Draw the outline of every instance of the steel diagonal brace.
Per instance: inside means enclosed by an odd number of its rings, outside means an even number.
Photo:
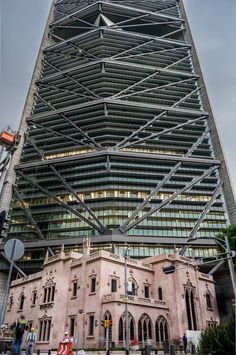
[[[121,21],[109,26],[109,28],[118,27],[121,25],[124,25],[122,24],[127,23],[131,21],[135,21],[149,16],[152,14],[149,13],[145,13],[147,14],[143,14],[135,17],[131,17],[128,19]]]
[[[177,7],[177,4],[173,5],[172,5],[163,9],[156,11],[155,12],[159,13],[170,9],[173,8]]]
[[[205,218],[211,207],[215,201],[219,194],[223,184],[221,181],[217,186],[211,198],[206,205],[191,231],[188,240],[185,242],[188,243],[198,238],[195,236],[201,224]],[[179,253],[180,255],[184,255],[189,246],[187,243],[180,251]]]
[[[95,27],[94,24],[92,24],[86,21],[81,19],[76,16],[64,13],[56,9],[56,12],[60,14],[65,16],[66,17],[68,16],[72,19],[74,19],[78,21],[86,24],[90,26]],[[55,26],[53,22],[51,26],[53,27]],[[64,18],[60,19],[63,20],[63,19]]]
[[[138,85],[139,85],[154,77],[162,72],[168,71],[172,66],[176,65],[184,60],[191,57],[190,56],[188,53],[188,55],[172,63],[165,67],[160,71],[161,70],[158,70],[144,78],[126,88],[127,89],[122,90],[118,93],[111,97],[112,99],[117,98],[119,98],[123,93],[128,91],[132,89]]]
[[[37,123],[32,120],[29,118],[27,121],[32,124],[45,130],[50,133],[58,137],[67,138],[67,139],[72,141],[72,142],[77,144],[77,146],[84,146],[88,147],[89,146],[81,141],[83,140],[79,140],[65,134],[63,134],[52,129],[41,124],[37,122]]]
[[[158,10],[151,13],[150,12],[148,13],[143,14],[138,16],[129,18],[129,19],[118,22],[108,27],[110,28],[117,27],[124,24],[125,23],[129,23],[127,22],[139,20],[143,18],[148,17],[154,14],[157,14],[165,10],[163,10],[162,8],[162,10]],[[184,20],[180,19],[176,19],[177,22],[181,21],[181,22]],[[172,6],[169,8],[173,7],[176,7],[176,5]],[[161,24],[166,24],[166,22],[165,22]],[[169,9],[168,7],[167,9]]]
[[[143,201],[141,205],[137,207],[135,211],[132,214],[121,227],[122,228],[126,227],[139,213],[152,199],[159,191],[164,185],[174,174],[179,168],[182,164],[184,162],[179,162],[173,167],[172,167],[168,174],[167,174],[161,182],[157,184],[156,188],[154,188],[151,192]],[[209,132],[207,129],[204,133],[195,143],[188,151],[183,157],[189,157],[193,152],[202,142],[205,138]]]
[[[124,139],[113,148],[114,150],[126,147],[133,144],[138,143],[141,141],[145,140],[144,138],[137,140],[133,142],[130,142],[126,144],[125,143],[134,137],[139,133],[158,120],[159,121],[161,117],[167,114],[168,113],[168,109],[167,109],[163,111],[158,115],[154,117],[151,121],[147,122],[145,125],[140,127],[140,128]],[[176,129],[183,127],[183,126],[188,124],[191,122],[195,122],[196,120],[188,120],[188,121],[180,125],[167,129],[166,129],[161,132],[156,133],[148,136],[147,139],[155,137],[156,138],[161,135],[164,134],[168,133]],[[200,90],[202,88],[197,88],[180,100],[171,106],[169,107],[174,108],[175,108],[189,97],[193,95],[195,92]],[[204,115],[197,119],[198,120],[207,117]]]
[[[167,38],[167,37],[177,33],[180,32],[184,31],[185,29],[185,27],[183,27],[179,29],[166,34],[159,37],[160,38]]]
[[[189,81],[198,80],[193,78],[187,78],[189,79],[185,79],[170,83],[159,86],[158,85],[154,87],[153,87],[138,91],[128,94],[123,95],[118,97],[118,99],[120,99],[124,97],[126,98],[128,97],[137,95],[151,91],[157,90],[161,90],[161,89],[173,86],[179,84],[184,83]]]
[[[148,41],[135,46],[119,53],[113,56],[109,57],[109,59],[116,59],[118,56],[118,58],[122,55],[126,53],[130,53],[129,52],[140,48],[144,46],[152,43],[158,40],[157,38],[154,38]]]
[[[19,199],[24,210],[26,214],[29,219],[29,220],[33,226],[35,230],[35,231],[41,240],[46,240],[46,239],[39,228],[32,215],[29,208],[27,206],[21,197],[15,186],[13,186],[13,191],[16,195],[18,199]],[[53,257],[55,255],[51,248],[49,247],[46,248]]]
[[[85,53],[90,57],[93,57],[95,59],[100,59],[97,56],[92,54],[88,51],[80,47],[75,44],[70,40],[65,40],[62,38],[53,34],[54,33],[49,32],[50,35],[60,40],[61,42],[66,44],[67,45],[73,45],[71,46],[79,50],[79,52],[83,51]]]
[[[13,262],[13,266],[22,277],[27,277],[27,273],[26,275],[23,270],[20,268]],[[0,255],[6,260],[10,263],[12,263],[12,261],[6,256],[4,252],[1,252]]]
[[[128,225],[124,228],[120,227],[119,230],[123,233],[125,233],[151,215],[157,211],[158,211],[168,204],[172,202],[178,195],[180,195],[187,190],[209,175],[215,170],[218,168],[218,165],[214,165],[214,166],[210,168],[206,171],[200,176],[195,178],[183,188],[182,189],[177,191],[171,196],[155,207],[153,208],[148,212],[147,212],[133,222]]]
[[[134,54],[126,56],[123,56],[117,59],[121,59],[128,58],[137,57],[153,54],[165,53],[168,52],[181,50],[186,48],[188,49],[191,47],[189,45],[183,46],[176,48],[177,47],[168,49],[153,51],[147,52]]]
[[[173,21],[159,22],[151,22],[151,21],[147,23],[134,24],[121,26],[122,28],[137,27],[141,27],[155,25],[162,25],[171,24],[175,24],[181,21],[182,20],[177,20]],[[174,27],[173,25],[172,27]]]
[[[52,164],[48,164],[49,167],[63,184],[72,194],[75,197],[79,204],[80,205],[86,210],[97,223],[104,231],[106,229],[101,223],[98,218],[97,218],[89,207],[80,199],[78,195],[75,191],[66,181],[56,169]],[[37,147],[30,139],[27,134],[26,137],[37,151],[42,159],[43,160],[45,160],[45,156],[43,154]],[[19,196],[18,196],[19,198],[21,197]]]
[[[186,126],[187,125],[195,123],[206,118],[208,116],[204,115],[192,120],[189,120],[186,122],[164,130],[160,132],[154,133],[146,137],[140,139],[133,142],[128,143],[122,146],[122,149],[128,147],[128,146],[138,144],[144,141],[149,140],[154,138],[158,138],[164,134],[170,134],[172,131],[177,130]]]
[[[81,129],[72,121],[66,116],[62,113],[58,113],[58,115],[61,117],[72,126],[85,138],[92,143],[92,146],[95,149],[99,150],[103,150],[103,149],[98,143],[94,141],[94,139],[89,136]],[[49,107],[55,112],[57,112],[56,108],[44,99],[37,93],[36,92],[36,96]],[[87,144],[90,146],[91,148],[91,145]]]
[[[25,175],[20,171],[18,171],[18,174],[24,179],[30,183],[31,185],[36,187],[46,195],[52,198],[59,204],[65,208],[67,210],[78,217],[86,223],[91,227],[99,231],[99,232],[103,232],[103,230],[95,224],[85,217],[80,213],[76,210],[66,203],[64,203],[61,199],[57,197],[52,193],[48,190],[40,185],[33,179]]]
[[[43,153],[31,139],[32,138],[30,138],[28,133],[25,133],[25,137],[27,141],[28,140],[33,147],[37,152],[42,159],[43,160],[45,160],[45,157]]]
[[[75,79],[70,75],[66,73],[64,73],[58,68],[53,65],[46,60],[44,60],[44,62],[53,68],[63,76],[67,78],[78,85],[81,88],[87,92],[94,97],[98,98],[96,99],[101,99],[101,97],[94,93],[94,92],[87,88],[77,80]],[[91,96],[89,96],[83,95],[86,97],[91,98]]]
[[[39,85],[37,86],[40,87],[46,87],[56,90],[69,94],[75,95],[79,97],[79,98],[83,97],[87,98],[89,97],[83,94],[81,94],[73,90],[65,89],[61,88],[56,85],[52,85],[48,83],[43,82],[39,82],[35,84]]]
[[[52,164],[47,165],[49,166],[54,173],[63,184],[71,193],[76,199],[78,203],[82,208],[88,212],[93,219],[98,225],[100,227],[101,231],[105,231],[106,229],[106,228],[99,220],[89,207],[83,202],[75,191],[67,182],[62,176],[56,169]]]
[[[122,21],[119,22],[113,25],[109,26],[111,28],[119,26],[125,24],[123,23],[127,23],[131,21],[134,21],[142,19],[146,17],[150,17],[151,15],[160,13],[160,12],[164,11],[163,8],[162,10],[158,10],[153,12],[154,13],[147,13],[140,15],[136,17],[132,17],[126,20]],[[177,22],[181,21],[181,22],[184,20],[180,19],[176,19]],[[176,7],[176,5],[169,7],[164,10],[174,7]],[[162,23],[163,24],[167,24],[166,22]]]
[[[218,264],[213,267],[208,273],[208,275],[213,275],[225,262],[225,260],[221,260]]]
[[[140,48],[150,44],[159,40],[162,37],[157,37],[155,38],[150,39],[152,40],[148,40],[148,41],[135,46],[126,50],[116,54],[113,56],[109,57],[109,59],[115,59],[126,53],[130,53],[129,52],[137,49],[141,49]]]

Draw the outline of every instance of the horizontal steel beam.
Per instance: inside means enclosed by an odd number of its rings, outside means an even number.
[[[138,153],[125,151],[126,152],[118,151],[114,151],[110,149],[105,149],[102,151],[89,153],[81,155],[81,154],[70,156],[72,157],[64,157],[51,159],[46,161],[42,161],[29,163],[23,163],[15,166],[15,171],[22,170],[42,166],[47,166],[49,163],[58,165],[60,164],[64,165],[72,163],[81,160],[90,160],[109,155],[111,157],[122,157],[125,159],[130,159],[134,160],[136,159],[140,161],[142,159],[146,161],[156,161],[181,162],[193,164],[207,165],[211,166],[212,165],[216,165],[220,166],[221,164],[220,160],[202,158],[192,157],[176,156],[160,154],[148,154],[137,152]]]
[[[144,15],[149,14],[149,16],[152,16],[157,18],[166,19],[178,20],[182,22],[185,22],[185,20],[177,17],[171,16],[170,15],[157,13],[150,11],[143,10],[135,7],[125,6],[120,4],[108,3],[104,1],[100,0],[93,4],[85,7],[76,11],[71,14],[68,15],[63,18],[56,21],[52,23],[52,25],[56,25],[68,20],[70,20],[71,17],[76,16],[78,17],[79,14],[83,15],[83,11],[87,13],[88,9],[96,8],[99,4],[113,7],[118,10],[120,9],[126,11],[126,13],[129,11],[135,13],[146,14]]]
[[[103,103],[118,105],[122,106],[125,108],[126,106],[130,107],[139,108],[143,108],[151,110],[156,110],[172,112],[195,116],[197,117],[202,115],[206,116],[210,115],[208,113],[200,110],[196,110],[180,108],[175,107],[175,108],[170,107],[165,105],[159,105],[143,103],[129,101],[115,100],[108,98],[93,100],[85,103],[79,104],[74,105],[59,109],[57,109],[45,112],[41,112],[37,114],[33,114],[29,117],[32,121],[40,118],[46,117],[55,116],[55,114],[59,114],[63,113],[77,110],[81,108],[85,108],[99,104],[105,104]]]
[[[183,41],[174,40],[157,37],[150,35],[146,35],[144,34],[131,32],[125,31],[120,32],[120,30],[111,29],[107,28],[108,29],[103,29],[103,31],[108,31],[114,34],[122,35],[127,36],[144,39],[151,39],[155,42],[169,43],[169,44],[186,47],[186,45],[190,47],[191,47],[191,45]],[[54,49],[59,48],[62,46],[67,42],[71,42],[70,41],[79,39],[94,33],[94,32],[98,32],[102,30],[100,29],[94,29],[88,33],[84,33],[69,39],[64,41],[63,43],[58,43],[48,47],[44,49],[44,52],[56,50]]]
[[[140,69],[141,70],[146,69],[150,71],[157,71],[161,73],[163,72],[169,74],[179,77],[179,76],[189,78],[197,79],[200,77],[199,76],[190,72],[183,71],[175,69],[171,69],[161,67],[142,64],[121,61],[120,60],[109,58],[105,58],[80,65],[75,66],[68,69],[62,70],[57,69],[57,73],[51,74],[47,76],[45,76],[41,78],[36,82],[37,84],[47,82],[52,80],[57,79],[57,77],[70,73],[72,73],[75,71],[81,71],[82,69],[91,67],[96,65],[109,63],[107,64],[114,64],[114,65],[126,68],[131,68],[136,70]],[[170,64],[174,66],[175,63]],[[121,59],[123,58],[122,56]]]
[[[97,237],[91,237],[91,244],[118,243],[134,243],[141,244],[139,243],[155,245],[159,247],[167,246],[171,246],[175,245],[180,247],[186,242],[187,238],[179,237],[173,238],[169,237],[143,236],[128,236],[114,233],[110,235],[101,235]],[[43,249],[49,246],[52,247],[61,247],[62,242],[64,246],[74,246],[83,244],[83,238],[79,237],[71,238],[67,238],[52,239],[44,241],[39,240],[35,241],[24,241],[25,248],[28,250]],[[192,242],[190,246],[198,246],[207,247],[216,245],[213,239],[206,239],[197,240]],[[2,246],[0,246],[0,250],[4,250]]]

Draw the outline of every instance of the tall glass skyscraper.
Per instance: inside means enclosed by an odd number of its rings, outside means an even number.
[[[236,221],[235,202],[222,151],[184,9],[182,0],[57,0],[52,6],[39,53],[20,127],[20,134],[25,133],[23,147],[14,155],[8,176],[15,169],[17,179],[13,189],[13,201],[11,205],[11,223],[7,238],[16,236],[24,240],[27,248],[23,262],[26,268],[33,260],[41,262],[48,247],[50,252],[57,252],[63,243],[66,249],[80,251],[83,237],[90,236],[93,250],[104,249],[121,254],[127,242],[130,246],[130,256],[141,257],[180,250],[186,240],[195,240],[185,255],[204,256],[215,253],[216,249],[210,238],[215,235],[230,222]],[[13,181],[8,180],[3,194],[2,207],[8,203]]]

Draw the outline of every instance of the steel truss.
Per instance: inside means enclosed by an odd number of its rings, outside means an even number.
[[[157,184],[156,188],[151,191],[151,192],[143,202],[140,206],[138,206],[134,212],[132,214],[121,227],[120,226],[121,231],[129,225],[146,205],[149,204],[152,199],[157,193],[164,185],[174,174],[182,164],[182,162],[178,162],[163,179],[161,183]],[[202,142],[205,138],[209,132],[209,130],[207,130],[193,145],[185,155],[185,157],[189,157]]]
[[[30,127],[25,137],[25,152],[21,164],[15,168],[21,183],[38,189],[42,194],[51,198],[60,206],[102,236],[117,230],[124,235],[161,209],[170,205],[186,191],[195,188],[204,180],[209,180],[210,188],[206,193],[211,196],[209,201],[201,207],[200,215],[194,222],[188,241],[193,240],[202,223],[221,192],[222,184],[215,173],[221,164],[211,155],[210,134],[207,123],[208,113],[202,109],[199,97],[202,88],[198,86],[198,77],[192,69],[191,54],[191,46],[184,39],[185,21],[179,15],[178,1],[145,1],[139,0],[111,1],[97,1],[93,2],[60,0],[55,4],[55,17],[50,26],[49,34],[55,40],[55,44],[45,49],[44,54],[42,74],[38,81],[34,107],[28,121]],[[91,175],[102,160],[105,184],[89,183],[89,190],[115,189],[122,172],[115,173],[115,161],[141,161],[139,168],[144,176],[142,164],[146,160],[155,167],[165,161],[166,167],[161,183],[156,176],[151,189],[137,182],[137,191],[148,191],[146,197],[141,200],[133,207],[125,221],[114,228],[101,221],[92,203],[83,201],[76,184],[71,183],[64,168],[67,164],[72,171],[87,161],[91,164]],[[173,180],[181,176],[181,169],[192,167],[200,167],[198,172],[188,172],[188,178],[182,181],[176,189],[172,188],[171,196],[156,203],[158,192],[166,190]],[[44,168],[53,180],[58,182],[59,188],[73,197],[73,201],[66,203],[36,174]],[[14,188],[14,192],[40,239],[45,239],[24,200],[31,194],[27,189],[23,199],[20,189]],[[100,209],[105,208],[101,201],[95,201]],[[126,181],[127,191],[132,186]],[[30,175],[35,167],[35,177]],[[172,156],[168,149],[175,152]],[[30,162],[30,153],[34,158]],[[43,134],[51,139],[44,138]],[[81,181],[79,176],[76,182]]]
[[[78,217],[85,222],[90,226],[96,230],[97,230],[102,233],[105,229],[100,227],[80,213],[77,209],[75,209],[68,204],[63,202],[63,201],[52,193],[47,189],[46,189],[40,185],[33,179],[27,176],[20,171],[18,171],[18,175],[19,175],[33,186],[37,187],[38,189],[46,195],[53,198],[58,204],[62,206],[71,213]],[[76,201],[80,202],[78,196]],[[66,186],[69,187],[68,183]],[[70,187],[70,191],[72,190]],[[58,176],[60,176],[59,173]],[[74,192],[73,195],[75,194],[76,195]],[[97,220],[97,218],[94,219]],[[65,179],[64,182],[65,184]]]
[[[41,240],[46,240],[46,239],[40,230],[31,213],[27,206],[21,197],[16,187],[14,185],[13,187],[13,191],[16,196],[19,200],[21,204],[21,205],[24,210],[26,214],[29,219],[30,223],[31,223],[35,230],[35,231]],[[55,255],[51,248],[49,247],[47,247],[47,249],[51,256],[53,256]]]

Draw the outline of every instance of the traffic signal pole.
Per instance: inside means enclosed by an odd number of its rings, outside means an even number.
[[[106,325],[106,355],[109,355],[109,325]]]
[[[129,355],[129,334],[128,317],[128,288],[127,271],[127,261],[129,250],[129,248],[127,248],[124,254],[125,264],[125,351],[126,355]]]

